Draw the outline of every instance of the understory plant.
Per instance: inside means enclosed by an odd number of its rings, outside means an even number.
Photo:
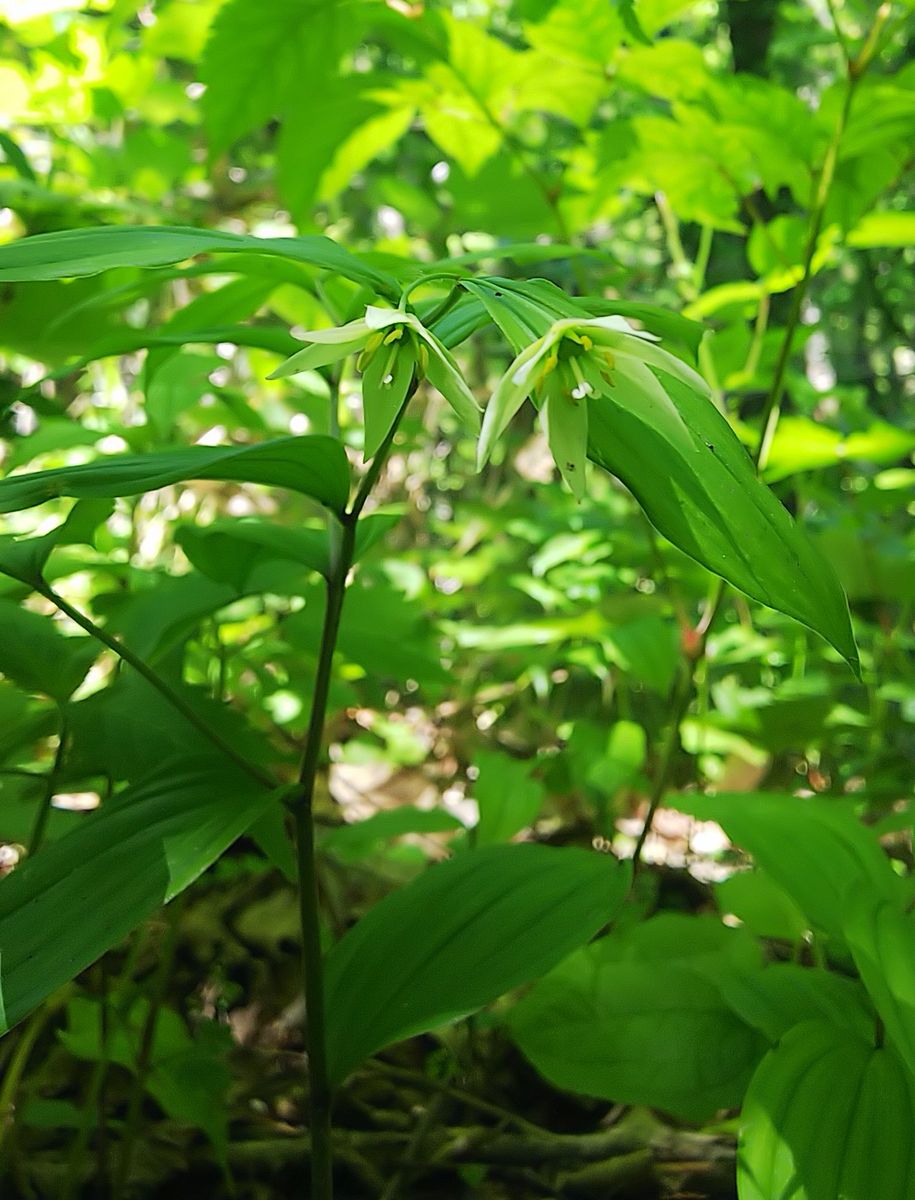
[[[323,924],[314,800],[325,752],[325,725],[347,589],[367,548],[398,520],[373,500],[406,410],[439,393],[478,443],[484,469],[522,405],[532,402],[559,473],[578,498],[588,489],[588,461],[626,483],[657,531],[728,584],[819,633],[856,672],[859,667],[846,602],[833,570],[769,490],[692,365],[702,328],[654,305],[570,294],[544,279],[492,277],[443,263],[391,273],[323,238],[266,239],[180,228],[116,227],[35,236],[0,249],[0,280],[29,281],[84,276],[114,267],[166,268],[204,254],[207,262],[303,264],[326,282],[326,325],[298,335],[273,378],[324,370],[330,383],[330,431],[338,430],[338,382],[358,372],[363,417],[357,437],[317,433],[97,457],[79,465],[8,475],[0,483],[0,510],[11,515],[47,504],[58,519],[0,541],[0,570],[12,582],[3,602],[4,635],[18,646],[20,679],[39,675],[58,706],[60,747],[80,710],[73,697],[104,650],[125,666],[107,685],[134,704],[170,710],[183,733],[157,744],[145,769],[64,837],[45,842],[54,776],[37,809],[28,856],[0,885],[0,1023],[10,1030],[186,887],[246,832],[282,867],[292,825],[303,951],[311,1178],[313,1200],[333,1194],[333,1096],[367,1057],[397,1041],[467,1016],[525,984],[534,986],[505,1010],[505,1026],[528,1059],[557,1086],[701,1120],[744,1102],[739,1171],[741,1200],[803,1195],[811,1199],[915,1196],[910,1160],[915,1044],[909,893],[868,830],[821,801],[779,796],[680,795],[677,803],[696,818],[716,821],[753,856],[758,870],[734,880],[733,911],[748,913],[744,929],[671,915],[633,923],[630,863],[583,849],[521,844],[464,846],[379,902],[333,945]],[[309,716],[298,768],[268,760],[239,721],[185,686],[179,654],[145,655],[143,625],[96,620],[64,594],[62,556],[94,543],[117,501],[194,480],[261,486],[302,496],[323,519],[294,524],[226,517],[211,531],[182,529],[189,560],[219,580],[235,576],[235,595],[259,591],[255,570],[281,561],[321,580],[324,598]],[[476,339],[502,337],[511,360],[487,401],[467,384],[462,364]],[[765,965],[760,936],[817,941],[820,966]],[[62,638],[52,625],[56,609],[88,636]],[[120,1176],[126,1180],[135,1128],[127,1126]],[[223,341],[223,332],[197,330],[196,341]],[[638,849],[665,788],[661,778]]]

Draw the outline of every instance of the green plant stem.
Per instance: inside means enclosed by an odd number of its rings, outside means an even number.
[[[159,960],[151,983],[148,1007],[141,1032],[123,1135],[113,1189],[114,1200],[121,1200],[128,1182],[141,1118],[143,1099],[151,1066],[157,1026],[173,966],[178,937],[179,919],[183,906],[180,898],[166,909],[169,922],[165,941],[160,951]]]
[[[787,373],[793,352],[796,335],[813,272],[813,264],[823,226],[826,209],[835,175],[841,143],[847,127],[857,88],[875,54],[881,33],[890,13],[890,4],[884,3],[878,9],[870,31],[858,55],[852,59],[842,43],[847,65],[847,81],[839,116],[826,151],[815,189],[802,262],[802,274],[793,291],[784,335],[776,364],[773,381],[762,412],[761,423],[762,433],[753,458],[759,471],[765,468],[778,424],[787,381]]]
[[[270,775],[245,759],[186,702],[145,660],[93,622],[90,618],[72,605],[43,580],[41,584],[35,583],[35,589],[82,629],[104,645],[135,670],[157,691],[200,733],[225,756],[257,782],[272,789],[277,785]]]
[[[65,991],[43,1005],[32,1015],[20,1033],[11,1057],[5,1068],[0,1086],[0,1178],[9,1159],[5,1149],[7,1137],[13,1128],[17,1096],[24,1072],[37,1040],[51,1017],[62,1004],[64,998],[70,991],[69,986]]]
[[[45,788],[41,804],[37,813],[29,841],[28,850],[29,855],[35,854],[43,841],[59,779],[65,754],[68,735],[68,729],[65,711],[62,705],[60,711],[60,722],[58,730],[58,742],[53,763],[45,778]]]
[[[333,675],[333,664],[349,574],[353,565],[358,519],[383,468],[401,420],[418,384],[414,380],[390,429],[361,482],[350,508],[344,513],[330,539],[331,563],[326,583],[326,603],[311,708],[297,787],[287,800],[295,826],[300,918],[302,939],[305,1010],[305,1045],[308,1058],[311,1155],[311,1200],[333,1200],[333,1156],[331,1136],[332,1090],[328,1074],[323,960],[321,942],[320,905],[314,823],[314,797],[323,744],[329,693]]]
[[[689,657],[682,665],[671,703],[671,722],[649,798],[649,806],[633,854],[633,881],[641,867],[641,857],[657,811],[670,784],[680,742],[680,726],[687,713],[695,690],[698,667],[705,658],[708,636],[726,593],[724,580],[716,579],[702,618],[694,632],[697,639]]]

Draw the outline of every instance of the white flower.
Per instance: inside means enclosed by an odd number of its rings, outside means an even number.
[[[367,306],[364,317],[337,328],[309,331],[302,338],[310,344],[293,355],[270,375],[271,379],[283,378],[332,363],[353,354],[359,354],[357,365],[362,372],[366,426],[365,457],[370,459],[384,439],[403,403],[413,378],[426,378],[444,397],[462,420],[476,432],[481,427],[479,406],[449,351],[422,323],[415,314],[403,310]]]
[[[580,498],[584,492],[584,468],[587,446],[587,399],[609,394],[619,385],[660,402],[680,420],[675,406],[650,367],[663,372],[707,396],[710,392],[704,380],[690,367],[656,344],[657,336],[633,329],[624,318],[613,315],[595,318],[566,318],[555,321],[547,332],[520,352],[499,382],[485,412],[478,451],[478,467],[486,464],[496,443],[521,405],[536,390],[543,398],[541,417],[555,462],[570,488]]]

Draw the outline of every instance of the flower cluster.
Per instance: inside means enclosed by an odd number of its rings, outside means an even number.
[[[522,349],[497,385],[480,426],[480,409],[450,352],[416,315],[406,310],[367,306],[364,317],[337,328],[315,330],[303,335],[308,344],[279,367],[270,378],[281,378],[327,365],[354,354],[363,377],[366,460],[374,456],[389,433],[409,395],[412,382],[426,377],[470,428],[480,432],[478,464],[482,469],[512,418],[527,398],[534,397],[554,461],[576,497],[584,495],[588,431],[588,405],[622,385],[630,398],[643,397],[675,413],[674,405],[654,371],[667,375],[706,395],[707,384],[693,369],[655,343],[660,340],[651,333],[634,329],[622,316],[556,319],[544,335]]]
[[[339,327],[306,332],[304,340],[311,343],[283,363],[269,378],[281,378],[329,365],[353,354],[358,355],[357,366],[363,374],[363,393],[365,428],[364,459],[373,457],[389,432],[406,399],[412,380],[426,378],[448,402],[462,420],[476,432],[480,429],[480,410],[455,361],[445,346],[426,328],[415,314],[404,310],[368,306],[363,318]]]

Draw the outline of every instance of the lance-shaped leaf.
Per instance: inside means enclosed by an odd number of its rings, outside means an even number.
[[[122,793],[85,818],[85,824],[44,848],[0,883],[0,1033],[13,1026],[58,988],[85,969],[157,909],[180,893],[276,801],[268,790],[209,758],[180,764],[173,761],[155,777]]]
[[[337,440],[326,436],[283,437],[251,446],[210,447],[198,446],[149,455],[113,455],[87,464],[7,477],[0,481],[0,513],[29,508],[56,497],[69,496],[79,498],[132,496],[188,480],[203,479],[252,483],[284,488],[308,495],[339,514],[348,500],[349,472],[345,452]]]
[[[537,977],[595,934],[613,915],[627,892],[629,873],[626,866],[609,857],[578,850],[529,845],[493,846],[465,853],[428,871],[375,906],[329,953],[326,972],[329,1073],[337,1084],[365,1058],[390,1043],[470,1014],[512,988]]]
[[[677,412],[652,400],[645,391],[630,391],[624,379],[611,393],[589,400],[589,457],[625,483],[658,530],[681,550],[755,600],[791,616],[829,641],[857,673],[858,655],[845,596],[832,567],[771,492],[757,477],[751,460],[724,417],[708,399],[668,377],[664,391]]]
[[[287,238],[262,238],[229,232],[177,226],[113,226],[100,228],[77,229],[37,235],[19,240],[0,247],[0,281],[37,281],[91,275],[118,267],[153,267],[170,265],[204,253],[253,253],[278,256],[347,277],[385,295],[397,295],[399,290],[393,278],[377,270],[329,239],[319,236]]]

